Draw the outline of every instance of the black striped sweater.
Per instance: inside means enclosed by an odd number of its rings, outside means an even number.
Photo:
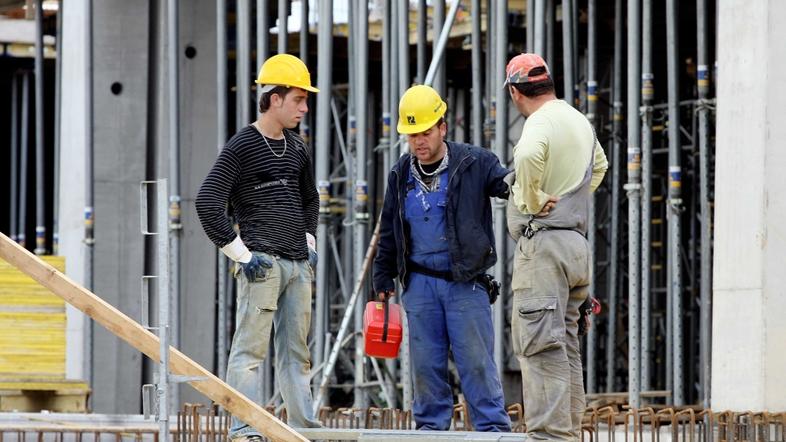
[[[207,235],[216,246],[222,247],[233,241],[237,235],[233,228],[232,220],[226,215],[228,206],[239,227],[241,239],[249,250],[268,253],[291,259],[308,259],[308,252],[305,233],[315,235],[318,221],[319,199],[312,173],[311,160],[307,148],[299,135],[290,130],[284,129],[287,147],[284,153],[284,141],[267,138],[268,146],[263,136],[250,124],[242,129],[230,139],[202,184],[196,199],[197,214]]]

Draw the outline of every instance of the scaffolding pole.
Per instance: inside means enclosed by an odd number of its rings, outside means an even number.
[[[575,106],[574,93],[574,53],[573,36],[572,13],[572,4],[571,0],[562,0],[562,26],[563,48],[563,86],[564,90],[563,92],[564,100],[572,106]]]
[[[535,0],[534,13],[534,52],[542,56],[545,52],[546,48],[545,46],[546,42],[545,27],[546,18],[545,14],[546,10],[545,3],[548,0]],[[548,60],[548,62],[553,64],[553,60]]]
[[[472,140],[473,144],[479,146],[483,145],[482,123],[482,74],[481,17],[480,13],[481,5],[481,0],[472,0],[471,10],[473,10],[471,42],[472,47],[471,51],[472,63],[472,108],[471,112]],[[532,2],[528,2],[528,12],[530,8]],[[528,35],[532,34],[528,24]],[[528,36],[528,44],[531,41]]]
[[[701,243],[700,258],[700,335],[701,399],[704,408],[710,408],[711,384],[712,294],[711,279],[712,269],[712,214],[709,193],[710,189],[709,172],[710,160],[709,149],[709,110],[707,104],[709,85],[707,30],[707,0],[697,0],[697,82],[699,97],[698,119],[699,127],[699,172],[701,229],[700,238]]]
[[[367,146],[368,76],[368,0],[355,0],[355,36],[354,47],[356,56],[355,71],[355,83],[352,88],[354,96],[357,128],[355,132],[356,152],[355,183],[354,181],[353,234],[354,268],[356,272],[361,271],[367,244],[367,233],[368,213],[367,209],[368,191],[368,184],[366,180]],[[355,384],[364,383],[366,379],[362,329],[363,329],[363,309],[359,308],[355,310],[355,328],[357,332],[355,351],[355,364],[356,370],[360,375],[355,377]],[[366,389],[362,389],[359,405],[364,408],[368,407],[368,394]],[[366,299],[365,285],[360,288],[360,297]],[[384,379],[378,379],[381,384]]]
[[[179,9],[178,0],[168,0],[168,50],[169,134],[169,184],[170,188],[169,205],[170,275],[169,280],[170,299],[171,307],[169,311],[169,317],[165,319],[170,326],[170,343],[177,348],[180,344],[179,333],[180,270],[180,237],[182,228],[181,219],[180,172],[180,146],[179,79]],[[169,412],[176,413],[179,399],[179,385],[176,383],[171,386],[171,396],[174,400],[169,403]]]
[[[283,54],[287,53],[288,35],[288,0],[278,0],[278,39],[277,43],[278,49],[278,54]]]
[[[531,53],[535,52],[534,46],[535,32],[535,0],[528,0],[526,3],[526,52]],[[480,14],[474,15],[475,10],[473,6],[473,24],[475,20],[480,20]]]
[[[11,113],[10,148],[11,152],[10,161],[10,236],[11,240],[17,242],[18,224],[18,212],[19,157],[19,98],[18,94],[19,84],[17,72],[11,78]]]
[[[18,242],[23,247],[27,247],[26,237],[27,217],[27,204],[28,172],[29,148],[30,90],[30,71],[24,71],[22,79],[21,127],[20,138],[20,169],[19,177],[20,181],[19,192],[19,229]]]
[[[95,241],[94,236],[94,145],[93,128],[94,124],[93,83],[93,0],[86,0],[85,28],[85,122],[85,190],[84,227],[85,260],[84,267],[84,287],[92,291],[94,284],[93,278],[94,250]],[[85,380],[88,384],[92,384],[93,378],[93,335],[94,327],[93,322],[86,314],[83,318],[84,322],[84,362],[83,371]]]
[[[227,46],[226,37],[227,25],[226,0],[217,0],[216,5],[216,109],[217,136],[216,141],[218,153],[222,150],[227,138],[227,98],[228,80],[226,63],[227,57]],[[226,380],[228,336],[227,294],[226,279],[228,269],[226,257],[221,251],[217,250],[217,300],[218,308],[217,353],[218,377]]]
[[[587,117],[597,134],[597,121],[596,117],[597,107],[596,56],[597,44],[596,40],[597,0],[588,0],[588,47],[587,80],[587,98],[588,104]],[[586,383],[588,394],[597,392],[596,371],[597,330],[595,326],[590,326],[587,337],[585,366],[587,375]],[[592,272],[589,293],[594,294],[594,276],[595,272],[594,260],[596,244],[595,209],[595,198],[594,193],[590,200],[588,231],[588,239],[590,248],[591,268]]]
[[[495,135],[494,151],[502,164],[507,164],[508,142],[508,102],[504,88],[507,59],[508,32],[507,25],[507,1],[496,1],[497,26],[496,33],[496,56],[497,62],[493,67],[495,73],[494,77],[496,81],[495,90],[498,95]],[[495,214],[494,219],[495,247],[498,259],[494,267],[495,276],[501,284],[500,293],[507,293],[509,279],[506,273],[507,261],[503,258],[507,256],[506,248],[507,242],[506,218],[505,213],[506,205],[504,200],[495,197],[493,204]],[[500,377],[502,379],[505,366],[504,361],[505,352],[504,348],[505,300],[504,296],[493,305],[494,347],[494,357]]]
[[[628,198],[628,398],[630,406],[636,408],[640,406],[640,305],[640,237],[641,233],[640,200],[640,160],[641,153],[640,144],[640,120],[639,116],[640,98],[640,62],[641,58],[640,47],[640,0],[628,0],[627,71],[628,75],[627,90],[628,105],[627,110],[628,144],[627,150],[628,172],[628,181],[625,187]]]
[[[34,63],[35,97],[35,138],[36,152],[35,156],[36,210],[36,227],[35,254],[40,255],[46,254],[45,198],[44,149],[44,130],[45,126],[44,115],[44,91],[43,42],[43,0],[37,0],[35,7],[35,59]]]
[[[317,95],[317,122],[315,146],[315,163],[316,177],[320,198],[320,213],[316,236],[318,256],[323,258],[317,261],[316,282],[316,303],[315,308],[316,324],[315,343],[313,355],[316,367],[323,362],[325,343],[325,339],[328,329],[328,300],[329,296],[328,279],[328,232],[330,189],[328,169],[330,157],[330,148],[333,135],[331,131],[332,69],[333,46],[332,35],[333,18],[331,2],[319,2],[318,13],[319,26],[318,31],[317,70],[318,87],[320,91]]]
[[[256,67],[258,71],[270,55],[269,48],[270,39],[269,28],[269,5],[267,0],[257,0],[256,5],[256,27],[257,31],[256,36]],[[262,95],[261,91],[262,89],[261,85],[256,87],[257,103]]]
[[[555,13],[555,7],[554,2],[557,0],[545,0],[546,4],[545,19],[545,49],[548,63],[553,63],[555,47],[555,28],[556,24]]]
[[[394,0],[389,0],[390,10],[390,15],[385,17],[388,22],[390,36],[389,69],[390,77],[389,81],[390,95],[389,109],[390,125],[390,130],[388,156],[388,162],[391,167],[400,156],[400,152],[396,149],[398,145],[399,135],[397,132],[397,123],[399,115],[398,110],[398,106],[399,98],[403,92],[400,88],[399,79],[399,69],[396,68],[399,62],[398,39],[399,28],[398,21],[398,8],[402,2]],[[390,171],[389,167],[386,171]]]
[[[422,84],[426,74],[426,49],[428,41],[427,36],[427,4],[426,0],[418,0],[417,7],[417,69],[416,82]],[[442,3],[444,9],[444,0],[434,2],[437,3]],[[436,25],[436,16],[435,21],[434,30],[438,29]],[[436,42],[436,38],[434,38],[434,42]]]
[[[53,204],[52,243],[52,254],[58,256],[59,252],[60,182],[61,135],[62,95],[62,60],[63,12],[60,8],[57,13],[56,46],[55,88],[55,108],[54,139]]]
[[[308,43],[310,27],[309,20],[309,0],[301,0],[301,15],[300,30],[299,34],[300,38],[299,43],[299,54],[302,61],[308,66]]]
[[[652,71],[652,0],[643,0],[642,17],[642,63],[641,90],[643,105],[641,109],[642,139],[642,167],[641,242],[641,347],[641,391],[647,391],[651,389],[650,375],[651,359],[651,265],[651,234],[652,216],[651,212],[652,194],[652,116],[652,102],[654,95],[654,75]]]
[[[445,0],[434,0],[433,25],[433,50],[432,57],[435,58],[439,57],[436,74],[433,78],[433,87],[438,92],[441,97],[446,97],[447,89],[445,70],[443,64],[441,63],[442,55],[437,56],[438,51],[438,47],[440,43],[437,38],[437,30],[444,30],[445,18]],[[456,104],[448,102],[449,109]],[[453,5],[457,5],[461,1],[455,0]],[[451,27],[449,25],[447,29]]]
[[[679,98],[678,35],[677,6],[675,0],[666,0],[667,65],[668,108],[669,196],[667,211],[669,240],[668,269],[669,280],[668,291],[671,300],[673,381],[672,396],[674,405],[679,406],[684,405],[683,384],[682,300],[681,241],[681,213],[682,209],[681,188],[680,129]]]
[[[237,9],[236,17],[237,23],[237,41],[236,45],[237,49],[236,62],[236,95],[238,114],[236,125],[237,131],[250,123],[253,117],[251,109],[250,85],[248,79],[248,73],[251,72],[250,62],[251,54],[250,40],[251,32],[251,25],[250,21],[251,13],[251,9],[250,0],[238,0],[236,5]]]
[[[619,228],[621,164],[623,110],[622,93],[622,39],[623,33],[622,10],[622,0],[615,0],[615,20],[612,95],[612,158],[611,197],[610,202],[611,208],[609,242],[610,240],[608,290],[608,324],[606,338],[606,392],[616,391],[616,375],[615,370],[617,313],[618,290],[619,285],[618,276]]]

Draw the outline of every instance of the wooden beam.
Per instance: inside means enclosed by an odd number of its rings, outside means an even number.
[[[158,337],[99,297],[70,279],[56,269],[22,247],[5,235],[0,232],[0,257],[7,261],[70,304],[83,312],[117,336],[156,362],[159,362],[159,342]],[[236,417],[252,426],[265,436],[275,441],[309,441],[271,414],[173,347],[170,347],[170,370],[174,373],[180,375],[206,378],[205,380],[188,382],[196,389],[215,402],[220,404]]]

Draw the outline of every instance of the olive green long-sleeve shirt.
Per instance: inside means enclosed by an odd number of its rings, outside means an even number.
[[[591,126],[584,115],[562,100],[553,100],[544,104],[525,121],[521,137],[513,151],[514,157],[515,182],[511,190],[513,201],[522,213],[535,214],[539,212],[551,196],[561,196],[571,191],[581,183],[592,156],[591,146],[594,136]],[[591,185],[591,191],[595,190],[601,182],[608,167],[608,162],[600,142],[595,141],[594,158]]]

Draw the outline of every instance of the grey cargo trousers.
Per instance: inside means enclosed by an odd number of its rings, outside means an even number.
[[[521,365],[525,421],[529,438],[537,440],[579,440],[585,403],[582,369],[578,332],[579,307],[588,295],[591,257],[588,242],[580,233],[572,230],[545,230],[536,232],[530,239],[523,235],[517,241],[512,286],[514,296],[511,322],[513,349]]]

